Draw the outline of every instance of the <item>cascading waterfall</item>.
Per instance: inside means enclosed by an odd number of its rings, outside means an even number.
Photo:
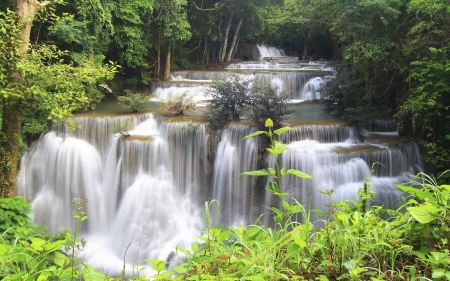
[[[205,124],[170,123],[151,113],[111,117],[80,117],[72,119],[81,126],[73,131],[61,126],[55,126],[42,135],[22,158],[16,193],[27,197],[33,206],[35,222],[47,225],[49,232],[74,228],[72,198],[83,198],[83,210],[90,216],[82,225],[81,235],[87,242],[86,247],[78,256],[100,270],[112,275],[120,275],[126,251],[126,271],[129,275],[134,265],[148,259],[171,260],[175,249],[178,245],[185,247],[197,239],[204,227],[202,212],[205,201],[215,199],[221,204],[220,214],[212,217],[215,223],[226,225],[251,224],[268,210],[263,206],[275,206],[278,202],[255,177],[239,176],[241,172],[256,170],[259,162],[274,167],[274,158],[258,159],[259,141],[257,137],[241,140],[244,136],[254,132],[255,128],[240,124],[230,125],[216,135],[208,131]],[[301,105],[301,114],[293,113],[292,128],[278,139],[289,146],[281,157],[280,166],[305,171],[315,178],[307,181],[289,175],[282,180],[282,188],[306,206],[316,209],[325,207],[331,198],[320,194],[318,190],[333,189],[333,200],[355,199],[358,191],[370,175],[370,185],[377,193],[377,201],[393,207],[400,193],[393,184],[409,179],[406,176],[422,170],[417,144],[398,136],[393,122],[384,120],[374,121],[369,128],[357,133],[356,129],[315,113],[323,108],[319,104]],[[270,83],[281,91],[292,92],[291,98],[303,100],[320,98],[318,86],[329,71],[323,71],[325,64],[271,63],[272,69],[268,72],[246,70],[240,71],[181,71],[172,73],[174,81],[158,83],[153,90],[156,98],[165,99],[187,92],[196,95],[198,101],[205,99],[204,93],[212,79],[224,78],[233,73],[257,78],[260,83]],[[270,226],[271,216],[264,216],[261,221]]]
[[[205,193],[207,173],[206,161],[207,137],[204,125],[200,124],[193,130],[183,129],[180,123],[163,123],[158,117],[151,114],[130,117],[104,118],[80,118],[74,119],[85,127],[72,132],[58,128],[42,136],[22,159],[17,193],[26,196],[32,204],[34,211],[34,221],[48,226],[49,231],[73,229],[74,221],[71,214],[73,207],[71,202],[72,198],[83,198],[83,211],[89,215],[89,219],[82,225],[82,235],[89,245],[79,256],[111,274],[120,274],[122,257],[130,242],[126,260],[131,264],[147,259],[158,258],[165,260],[177,245],[186,245],[194,240],[204,226],[201,214],[201,203],[208,199]],[[131,137],[127,140],[112,132],[111,127],[120,125],[128,126]],[[97,139],[91,137],[93,132],[99,135]]]
[[[236,73],[243,78],[254,78],[260,85],[264,85],[268,84],[276,88],[278,92],[283,92],[290,93],[290,98],[294,100],[309,100],[322,98],[318,90],[324,76],[330,75],[330,71],[317,71],[311,70],[309,71],[285,72],[256,72],[252,73],[248,72]],[[224,79],[232,73],[225,72],[191,71],[178,71],[173,74],[183,81],[205,81],[201,86],[196,84],[188,86],[177,87],[177,85],[173,86],[169,84],[159,85],[153,91],[156,98],[167,99],[167,97],[179,95],[185,92],[196,96],[196,100],[207,100],[204,94],[210,82],[215,79]]]
[[[260,55],[260,57],[275,57],[286,56],[286,54],[284,51],[284,50],[271,46],[263,45],[257,45],[258,50]]]
[[[244,176],[240,176],[240,172],[255,170],[257,163],[257,158],[258,144],[256,140],[251,138],[241,142],[244,136],[253,132],[252,128],[241,126],[231,126],[223,131],[220,142],[217,149],[214,165],[213,180],[212,184],[213,190],[211,198],[219,200],[221,206],[220,210],[221,216],[215,216],[216,223],[227,225],[241,224],[246,225],[250,222],[254,221],[253,213],[254,208],[259,209],[258,203],[255,199],[258,192],[254,188],[255,179]]]

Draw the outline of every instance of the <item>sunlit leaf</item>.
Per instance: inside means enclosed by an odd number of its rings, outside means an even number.
[[[293,175],[298,177],[301,178],[307,179],[311,179],[314,178],[310,175],[302,171],[294,169],[290,169],[285,173],[288,174]]]
[[[413,217],[418,221],[423,224],[426,224],[434,220],[438,217],[437,214],[440,210],[438,208],[431,205],[420,205],[422,206],[414,207],[408,207],[407,209],[410,213],[412,217]]]
[[[285,132],[291,130],[291,128],[289,127],[283,127],[274,131],[275,134],[280,135]]]
[[[263,131],[257,131],[253,133],[245,136],[242,140],[244,140],[248,138],[256,136],[261,134],[265,134],[267,132]]]
[[[264,169],[262,170],[246,172],[241,173],[241,175],[245,175],[258,176],[266,176],[270,175],[268,171]]]

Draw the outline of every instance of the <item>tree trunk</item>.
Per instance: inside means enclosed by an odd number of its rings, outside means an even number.
[[[208,65],[209,64],[208,51],[207,53],[208,45],[208,41],[207,34],[205,34],[204,39],[204,48],[203,55],[202,64],[204,64]]]
[[[233,15],[233,13],[232,13],[227,23],[227,25],[224,38],[223,43],[221,47],[221,51],[219,55],[219,62],[222,63],[224,62],[226,53],[227,53],[227,48],[229,32],[230,31]]]
[[[17,169],[19,157],[19,147],[21,135],[21,124],[20,107],[9,103],[3,105],[2,122],[2,131],[0,137],[0,157],[1,161],[0,174],[0,179],[1,187],[0,197],[5,198],[14,196],[14,189],[17,177]]]
[[[226,60],[228,64],[231,61],[233,53],[234,53],[234,48],[235,48],[238,36],[243,20],[243,18],[241,18],[236,29],[233,39],[230,49],[228,53],[227,60]]]
[[[3,197],[10,197],[14,196],[14,189],[17,177],[17,171],[19,156],[19,150],[21,134],[21,126],[22,118],[20,113],[21,107],[17,98],[12,97],[3,100],[2,127],[0,135],[0,196]],[[19,20],[22,24],[21,29],[21,33],[17,35],[22,42],[19,47],[22,52],[22,56],[25,58],[29,43],[32,22],[36,13],[39,8],[50,4],[50,1],[39,2],[36,0],[17,0],[15,4],[15,12]],[[24,80],[24,73],[20,72],[19,75],[11,75],[19,85]]]
[[[166,54],[165,69],[164,76],[163,80],[165,81],[169,81],[170,80],[170,76],[171,58],[171,48],[169,47]]]
[[[159,81],[160,77],[161,57],[161,36],[162,24],[160,21],[158,36],[157,56],[157,58],[155,74],[156,79],[158,79]]]

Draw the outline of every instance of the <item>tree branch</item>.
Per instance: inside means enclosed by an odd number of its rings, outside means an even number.
[[[48,1],[40,2],[36,0],[36,5],[40,7],[44,7],[50,4],[52,2]]]
[[[191,1],[191,3],[197,10],[204,11],[214,11],[219,10],[225,6],[230,2],[235,1],[233,0],[229,0],[227,1],[221,5],[217,7],[211,8],[207,8],[199,7],[196,3],[195,1]]]

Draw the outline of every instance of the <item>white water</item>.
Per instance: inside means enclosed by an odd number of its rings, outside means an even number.
[[[260,57],[275,57],[286,56],[286,54],[284,51],[284,50],[271,46],[263,45],[257,45],[258,50],[260,55]]]
[[[73,198],[83,198],[83,209],[90,218],[82,224],[82,236],[87,242],[86,248],[78,256],[98,269],[111,275],[120,275],[126,252],[126,271],[129,276],[137,263],[144,266],[143,259],[175,260],[178,256],[173,254],[177,246],[187,247],[204,228],[203,209],[205,201],[215,199],[221,204],[221,215],[213,215],[214,222],[226,225],[250,224],[268,210],[264,206],[271,206],[278,203],[262,186],[255,186],[255,177],[239,176],[241,172],[255,170],[257,165],[258,138],[241,139],[256,129],[241,125],[231,125],[216,136],[208,135],[205,124],[195,124],[196,130],[186,130],[187,123],[167,123],[153,113],[118,117],[74,118],[84,128],[73,131],[58,127],[43,135],[22,158],[17,193],[26,196],[32,204],[34,211],[34,221],[48,226],[49,231],[73,229],[74,221],[71,214]],[[374,163],[380,163],[385,166],[375,165],[369,183],[377,193],[377,200],[393,207],[400,193],[393,184],[407,180],[407,175],[422,170],[417,146],[411,142],[390,145],[372,137],[383,134],[396,139],[392,121],[377,121],[367,130],[364,141],[358,138],[354,129],[344,125],[300,125],[280,136],[280,141],[289,145],[281,158],[281,166],[305,171],[313,176],[314,180],[305,180],[290,176],[283,179],[281,186],[298,200],[313,209],[324,209],[330,198],[317,192],[324,189],[334,189],[333,200],[354,199],[368,177]],[[309,99],[320,98],[318,87],[325,73],[315,71],[259,73],[239,73],[245,77],[257,77],[260,83],[270,83],[280,91],[291,91],[293,99]],[[188,92],[195,95],[197,100],[205,100],[204,93],[210,80],[229,75],[229,71],[213,72],[193,71],[173,73],[175,77],[183,82],[177,85],[161,84],[155,88],[156,97],[162,99]],[[122,140],[116,132],[120,127],[132,136],[127,140]],[[265,216],[262,221],[271,225],[271,217]],[[273,157],[266,160],[269,166],[274,166]],[[194,80],[200,84],[188,84]]]

